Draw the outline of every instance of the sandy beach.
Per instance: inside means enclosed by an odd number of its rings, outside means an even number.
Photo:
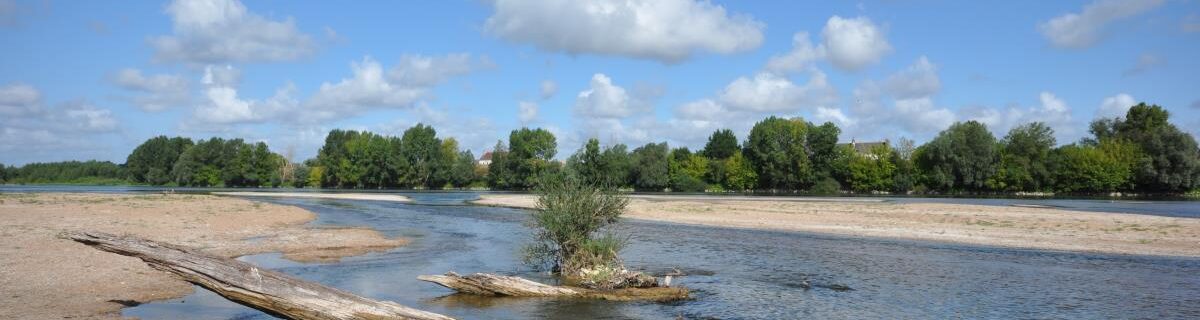
[[[966,244],[1038,249],[1124,254],[1200,257],[1200,219],[1167,217],[1133,214],[1087,212],[1035,207],[1010,207],[960,204],[814,201],[776,201],[729,199],[672,198],[668,196],[632,197],[625,218],[697,225],[822,233],[840,235],[936,241]],[[523,208],[534,208],[537,196],[530,195],[504,194],[500,195],[483,195],[475,204]]]
[[[312,228],[304,225],[316,217],[314,213],[296,207],[267,204],[238,198],[201,195],[123,195],[54,193],[34,194],[0,194],[0,244],[0,319],[120,318],[119,310],[125,305],[184,296],[193,290],[192,285],[149,267],[137,259],[100,251],[56,236],[64,230],[90,230],[137,236],[170,243],[200,248],[211,253],[230,257],[269,252],[282,252],[287,259],[305,262],[332,262],[344,257],[391,249],[406,244],[405,239],[389,239],[374,230],[351,228]]]

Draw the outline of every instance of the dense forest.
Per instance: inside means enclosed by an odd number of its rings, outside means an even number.
[[[751,191],[800,192],[827,194],[848,191],[859,193],[1059,193],[1090,194],[1120,192],[1170,194],[1193,192],[1200,187],[1200,151],[1194,138],[1169,122],[1169,112],[1156,105],[1139,104],[1130,108],[1125,117],[1096,120],[1090,124],[1091,137],[1059,147],[1051,127],[1039,122],[1018,125],[998,139],[984,124],[975,121],[957,122],[923,145],[915,146],[912,140],[871,144],[866,148],[837,143],[840,129],[832,123],[816,124],[797,118],[769,117],[755,124],[744,141],[739,141],[731,130],[716,130],[702,149],[672,148],[665,143],[651,143],[632,149],[622,143],[603,147],[593,138],[563,161],[555,161],[557,138],[547,130],[524,128],[512,131],[507,140],[498,141],[490,153],[490,164],[478,163],[470,150],[461,150],[453,138],[439,138],[435,129],[419,123],[396,138],[368,132],[332,130],[315,158],[296,163],[268,149],[266,144],[216,138],[194,142],[189,138],[157,136],[136,147],[123,165],[94,161],[84,162],[34,163],[19,167],[0,167],[0,183],[122,183],[180,186],[370,188],[489,188],[499,190],[528,190],[542,174],[561,171],[574,174],[592,184],[621,189],[688,192]]]

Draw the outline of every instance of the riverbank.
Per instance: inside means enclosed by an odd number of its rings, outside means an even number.
[[[624,217],[643,220],[711,226],[822,233],[839,235],[934,241],[977,245],[1102,253],[1200,257],[1200,219],[1167,217],[1134,214],[1087,212],[1035,207],[1011,207],[962,204],[814,201],[676,198],[668,196],[640,197],[634,196]],[[532,208],[536,205],[536,195],[488,194],[473,202],[480,205]]]
[[[65,230],[91,230],[119,234],[128,234],[164,242],[199,248],[210,253],[231,257],[268,252],[282,252],[285,259],[306,262],[334,262],[344,257],[391,249],[406,243],[404,239],[388,239],[375,230],[356,228],[312,228],[304,225],[316,218],[315,214],[297,207],[268,204],[238,198],[201,195],[124,195],[51,193],[26,194],[2,193],[0,199],[0,284],[5,296],[0,301],[0,319],[96,318],[120,318],[120,309],[129,305],[184,296],[193,290],[191,285],[163,272],[152,269],[137,259],[99,251],[71,241],[57,238],[57,234]]]
[[[387,194],[359,193],[337,193],[315,192],[240,192],[212,192],[211,195],[250,197],[277,197],[300,198],[355,200],[389,201],[394,202],[411,202],[409,198],[401,195]]]

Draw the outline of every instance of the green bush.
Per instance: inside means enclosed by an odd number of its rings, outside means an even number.
[[[628,199],[610,190],[605,190],[583,182],[578,177],[562,173],[542,175],[536,189],[539,195],[536,209],[532,216],[531,227],[535,229],[535,241],[524,248],[524,262],[539,268],[544,267],[561,274],[576,275],[582,270],[619,265],[618,252],[623,246],[623,241],[610,233],[602,234],[603,229],[616,222],[627,206]]]

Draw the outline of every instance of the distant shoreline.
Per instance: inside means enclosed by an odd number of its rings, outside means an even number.
[[[248,192],[211,192],[212,195],[225,196],[254,197],[274,197],[297,198],[331,199],[350,200],[366,200],[381,201],[400,202],[407,203],[412,201],[406,196],[391,194],[353,193],[333,193],[311,192]]]

